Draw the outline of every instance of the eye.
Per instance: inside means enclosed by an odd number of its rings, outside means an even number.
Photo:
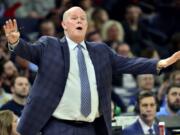
[[[75,20],[77,19],[77,17],[73,17],[70,19]]]
[[[85,20],[84,16],[82,19],[81,17],[81,20]]]

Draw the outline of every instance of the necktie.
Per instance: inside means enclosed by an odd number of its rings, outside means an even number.
[[[153,129],[151,128],[148,130],[150,135],[153,135]]]
[[[82,50],[82,47],[84,46],[78,45],[77,44],[78,52],[77,50],[77,55],[78,61],[79,71],[81,86],[81,112],[86,118],[91,112],[91,97],[90,88],[89,81],[88,77],[87,70],[84,57]]]

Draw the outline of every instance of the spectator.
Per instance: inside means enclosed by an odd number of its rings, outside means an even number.
[[[138,75],[137,78],[137,86],[136,88],[132,88],[128,90],[129,94],[130,92],[132,96],[130,98],[128,109],[128,111],[132,111],[134,109],[136,101],[137,101],[137,94],[138,96],[139,92],[144,91],[152,91],[150,92],[154,91],[154,80],[155,82],[154,77],[152,74],[140,74],[142,75]]]
[[[79,6],[83,8],[81,9],[84,9],[87,15],[88,20],[91,20],[92,14],[94,10],[94,8],[93,4],[94,4],[92,0],[80,0],[79,2]]]
[[[131,5],[126,8],[125,21],[124,20],[123,25],[125,32],[125,40],[130,46],[134,55],[137,56],[141,56],[141,53],[142,49],[140,48],[146,49],[148,46],[153,47],[153,45],[149,36],[147,29],[140,21],[140,18],[142,13],[141,8],[135,5]]]
[[[6,92],[11,93],[11,89],[10,91],[13,82],[16,77],[17,77],[18,73],[17,69],[12,61],[8,60],[4,65],[3,69],[4,71],[2,75],[3,79],[3,83],[2,86],[5,90]]]
[[[17,126],[17,123],[18,119],[16,115],[12,112],[8,110],[3,110],[5,111],[0,111],[0,135],[19,135],[16,130]]]
[[[113,44],[113,43],[118,42],[123,42],[124,40],[124,30],[120,22],[113,20],[108,20],[110,21],[106,21],[102,27],[101,33],[103,41],[105,41],[111,48]]]
[[[7,109],[13,111],[16,115],[20,117],[23,109],[26,102],[26,97],[28,96],[29,90],[29,83],[27,78],[22,76],[17,76],[15,80],[12,88],[13,99],[9,101],[1,107],[1,110],[5,110]]]
[[[87,41],[96,42],[102,43],[102,39],[100,33],[97,31],[93,31],[89,33],[88,33],[86,37]]]
[[[123,42],[119,42],[116,49],[116,52],[121,55],[127,57],[133,57],[133,55],[130,47],[127,43]]]
[[[103,28],[102,27],[105,22],[109,20],[109,16],[107,12],[107,11],[102,8],[95,8],[93,12],[92,13],[92,18],[91,18],[95,25],[96,30],[101,31]]]
[[[148,91],[141,91],[138,96],[137,101],[136,112],[138,113],[139,117],[137,121],[123,130],[123,135],[137,135],[150,134],[150,135],[154,134],[158,135],[159,133],[158,125],[157,124],[155,120],[156,113],[158,106],[157,101],[155,97],[152,92]]]
[[[170,85],[168,89],[167,88],[166,99],[166,105],[160,108],[160,110],[157,114],[157,116],[163,116],[161,115],[169,116],[180,115],[180,85]]]
[[[50,36],[57,36],[56,33],[55,27],[54,23],[50,20],[43,20],[40,25],[40,32],[39,30],[40,36],[45,36],[43,35]]]
[[[168,87],[171,85],[180,85],[180,70],[176,70],[174,71],[169,74],[165,74],[165,78],[163,83],[161,85],[158,91],[158,99],[162,107],[163,105],[164,107],[166,100],[165,102],[165,98],[167,91]]]

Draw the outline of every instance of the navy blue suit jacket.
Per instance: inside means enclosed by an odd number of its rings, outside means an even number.
[[[143,129],[142,128],[138,120],[137,121],[128,127],[124,129],[123,130],[123,135],[144,135]],[[159,132],[158,125],[154,125],[154,127],[156,135],[159,135]]]
[[[70,59],[68,45],[65,37],[60,39],[53,37],[42,36],[38,41],[33,44],[30,44],[25,41],[21,39],[19,43],[14,50],[16,54],[38,65],[39,69],[33,85],[29,95],[27,99],[27,103],[23,111],[18,127],[18,131],[23,135],[34,135],[42,129],[48,121],[52,115],[57,106],[61,100],[64,90],[69,70]],[[109,135],[111,134],[111,93],[112,77],[114,74],[119,75],[117,74],[127,73],[140,74],[149,73],[156,74],[156,68],[157,60],[152,59],[138,58],[131,59],[116,55],[103,43],[99,43],[85,42],[91,59],[94,66],[95,70],[99,100],[99,110],[103,117],[105,127],[101,128],[107,130]]]

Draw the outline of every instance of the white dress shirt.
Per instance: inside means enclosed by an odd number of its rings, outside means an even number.
[[[144,122],[139,116],[139,119],[138,119],[144,133],[145,134],[149,134],[149,129],[151,128],[153,130],[153,134],[155,134],[155,130],[153,125],[154,125],[153,123],[151,127],[150,127],[145,123]]]
[[[85,42],[83,40],[80,44],[84,47],[82,49],[84,56],[87,69],[87,72],[89,80],[91,95],[91,112],[88,117],[84,117],[81,113],[80,109],[81,107],[81,84],[79,74],[78,62],[77,57],[77,44],[67,37],[66,37],[69,49],[70,55],[70,66],[67,81],[65,87],[64,93],[59,104],[53,114],[54,117],[59,119],[70,120],[85,121],[89,122],[93,122],[95,118],[99,116],[99,109],[98,111],[99,105],[99,101],[98,97],[96,79],[95,74],[94,67],[90,58]]]

